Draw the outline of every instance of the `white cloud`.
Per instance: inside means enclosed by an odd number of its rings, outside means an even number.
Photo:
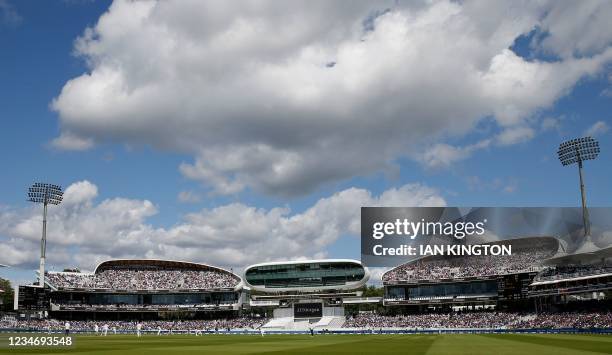
[[[87,150],[93,147],[94,145],[93,139],[89,138],[83,138],[73,134],[69,132],[62,132],[60,136],[56,138],[51,141],[51,147],[62,150],[69,150],[80,151]]]
[[[609,30],[600,31],[608,5],[587,6],[573,2],[412,2],[406,6],[392,2],[258,2],[214,2],[188,1],[135,2],[116,0],[94,27],[87,29],[76,43],[76,52],[88,62],[91,71],[68,81],[51,105],[59,114],[63,134],[90,140],[88,144],[75,144],[73,149],[84,149],[94,142],[117,141],[192,154],[195,161],[182,163],[180,173],[224,194],[235,194],[248,187],[268,194],[303,194],[326,183],[391,168],[398,158],[417,155],[423,144],[439,143],[436,149],[447,156],[426,158],[433,166],[444,166],[450,160],[465,159],[472,151],[454,150],[441,139],[465,136],[485,117],[492,117],[503,132],[498,144],[521,142],[537,122],[532,116],[568,93],[581,78],[598,74],[612,59]],[[518,37],[536,28],[549,33],[547,38],[532,45],[562,57],[556,63],[522,59],[509,49]],[[562,21],[571,14],[571,27]]]
[[[457,162],[468,158],[477,151],[489,147],[493,141],[492,139],[485,139],[473,144],[461,147],[462,146],[454,146],[442,143],[433,145],[417,156],[417,160],[426,167],[432,169],[438,169],[447,168]]]
[[[484,180],[478,176],[472,175],[466,177],[466,181],[469,189],[473,191],[491,191],[502,192],[507,194],[511,194],[517,191],[519,187],[517,179],[513,177],[503,178],[496,178],[489,180]]]
[[[434,189],[417,184],[411,184],[387,190],[376,197],[364,189],[350,188],[321,199],[303,212],[294,213],[287,207],[264,209],[237,203],[202,210],[186,215],[183,221],[169,228],[155,228],[146,220],[159,211],[151,201],[120,198],[106,199],[96,204],[93,200],[97,194],[97,187],[85,180],[71,185],[66,190],[67,200],[71,202],[50,208],[48,227],[48,263],[57,269],[74,265],[90,271],[100,261],[111,258],[162,258],[197,261],[223,266],[243,267],[249,264],[269,260],[305,258],[322,258],[328,256],[327,247],[343,235],[360,235],[360,206],[445,206],[445,201]],[[41,224],[40,208],[0,209],[0,263],[33,268],[37,263]]]
[[[526,126],[514,126],[506,128],[491,138],[484,139],[474,144],[470,144],[465,146],[455,146],[443,143],[439,143],[429,147],[415,156],[417,160],[427,168],[432,169],[439,169],[448,168],[455,163],[469,158],[477,151],[491,147],[492,145],[499,146],[507,146],[527,141],[532,139],[536,133],[534,129]]]
[[[15,239],[10,239],[0,244],[0,252],[2,263],[8,265],[33,265],[39,256],[35,243],[28,243]]]
[[[429,168],[435,169],[442,168],[446,168],[458,161],[468,158],[476,148],[475,146],[459,147],[441,143],[442,144],[437,144],[426,150],[420,157],[420,162]]]
[[[195,192],[193,191],[180,191],[177,197],[180,202],[185,203],[196,203],[201,201],[201,196]]]
[[[372,268],[368,268],[370,273],[370,279],[368,283],[369,284],[375,285],[379,287],[382,286],[382,277],[384,273],[392,269],[391,267],[370,267]]]
[[[69,205],[84,204],[90,205],[94,198],[96,198],[98,194],[98,190],[97,186],[86,180],[78,182],[72,184],[65,190],[62,203],[65,205]]]
[[[610,18],[612,18],[612,2],[604,0],[577,1],[569,6],[552,6],[547,14],[543,19],[541,24],[546,35],[542,37],[541,48],[564,57],[590,55],[602,51],[610,46],[612,35],[612,26],[610,26]],[[584,23],[586,18],[589,23]]]
[[[595,123],[586,130],[584,134],[586,136],[599,136],[605,134],[609,129],[609,127],[607,123],[603,121],[598,121]]]
[[[515,144],[527,141],[532,139],[535,135],[535,130],[529,127],[514,127],[512,128],[506,129],[498,135],[497,134],[496,141],[501,146]]]

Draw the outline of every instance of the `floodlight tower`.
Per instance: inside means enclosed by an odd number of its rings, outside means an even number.
[[[39,287],[44,288],[45,271],[46,237],[47,209],[48,204],[57,205],[61,203],[63,196],[62,188],[58,185],[43,183],[34,183],[28,190],[28,201],[36,203],[42,203],[44,207],[43,210],[43,223],[41,243],[40,272],[39,281]]]
[[[560,144],[558,151],[558,157],[563,166],[565,166],[577,163],[579,172],[583,216],[584,232],[586,239],[590,238],[590,229],[589,216],[586,204],[586,196],[583,177],[583,161],[588,160],[592,160],[596,158],[600,152],[599,143],[591,137],[586,137],[569,140]]]

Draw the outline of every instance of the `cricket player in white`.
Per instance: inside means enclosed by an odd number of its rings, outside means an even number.
[[[70,332],[70,323],[67,321],[64,326],[65,328],[65,333],[67,336]]]
[[[157,335],[160,336],[161,334],[161,330],[162,330],[160,326],[158,324],[157,331]]]
[[[99,327],[96,323],[94,326],[94,329],[95,335],[98,335],[99,331]]]
[[[137,334],[138,337],[142,336],[141,335],[142,324],[139,321],[136,326]]]
[[[109,330],[109,326],[108,324],[104,324],[102,328],[103,330],[103,335],[106,336],[107,336],[108,330]]]

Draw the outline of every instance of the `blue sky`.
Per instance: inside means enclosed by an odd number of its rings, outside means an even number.
[[[225,248],[223,236],[231,232],[212,211],[223,206],[243,206],[237,213],[252,208],[265,214],[276,208],[286,208],[285,217],[318,218],[317,203],[352,188],[370,192],[373,201],[386,191],[415,183],[450,206],[576,206],[580,203],[576,168],[561,166],[555,156],[559,142],[593,131],[601,146],[601,157],[587,164],[585,170],[589,205],[610,206],[612,84],[609,24],[598,41],[555,26],[571,9],[520,9],[531,22],[511,23],[514,33],[478,56],[434,57],[441,75],[423,79],[397,69],[402,82],[372,80],[360,60],[350,61],[361,52],[350,50],[359,43],[350,35],[341,39],[314,30],[307,35],[280,36],[293,30],[264,6],[266,29],[288,43],[263,43],[252,46],[228,40],[221,50],[204,33],[180,38],[179,34],[194,30],[172,22],[170,7],[174,5],[185,13],[202,11],[202,31],[213,33],[220,24],[207,17],[211,9],[190,9],[188,4],[167,3],[165,9],[139,9],[119,1],[107,17],[117,19],[110,25],[96,25],[112,3],[108,1],[0,1],[0,115],[3,125],[0,142],[3,183],[0,187],[0,240],[12,250],[27,250],[36,245],[36,236],[24,225],[37,225],[37,212],[25,200],[25,190],[33,181],[49,181],[67,187],[79,181],[88,181],[82,192],[74,187],[75,203],[50,221],[50,227],[65,216],[81,221],[81,213],[106,213],[104,201],[119,198],[131,201],[140,215],[108,230],[116,235],[83,234],[75,245],[56,243],[63,235],[51,233],[49,245],[66,254],[50,261],[51,267],[77,266],[92,268],[73,254],[119,257],[127,255],[182,257],[220,264],[208,239],[211,234],[220,249]],[[325,9],[327,14],[342,11],[336,20],[326,20],[321,9],[282,8],[277,11],[290,18],[293,11],[321,20],[320,28],[347,29],[375,12],[375,26],[361,33],[363,43],[386,44],[381,38],[406,25],[412,36],[421,35],[407,18],[439,16],[444,27],[444,11],[471,19],[469,9],[453,3],[439,8],[394,8],[390,11],[373,12],[382,5],[368,4],[362,9]],[[446,76],[455,66],[488,65],[496,58],[515,60],[502,49],[511,50],[525,68],[535,63],[547,63],[561,67],[545,70],[535,66],[533,78],[519,78],[527,90],[551,92],[540,99],[503,92],[494,97],[495,105],[487,103],[487,94],[467,96]],[[266,227],[249,235],[249,219],[245,216],[245,231],[237,234],[245,239],[243,255],[226,264],[239,267],[256,260],[319,256],[359,258],[359,239],[345,221],[326,237],[305,236],[292,229],[278,232],[279,245],[299,237],[300,243],[312,239],[307,248],[266,253]],[[107,70],[116,70],[129,90],[154,86],[171,101],[181,101],[186,113],[157,115],[146,110],[148,104],[159,112],[173,112],[175,106],[154,95],[132,103],[114,98],[116,86],[110,85],[101,106],[89,101],[98,89],[93,74]],[[156,20],[174,32],[176,58],[186,54],[180,65],[152,47],[147,57],[147,29]],[[272,67],[286,55],[286,61],[276,69],[272,89],[256,80],[270,74],[264,70],[255,78],[244,78],[246,91],[241,93],[236,86],[218,88],[235,79],[231,73],[242,65]],[[0,260],[15,267],[0,273],[14,280],[25,280],[37,262],[35,249],[27,255],[23,253]],[[181,44],[201,38],[204,66],[193,65],[194,76],[222,78],[202,86],[180,72],[193,60]],[[153,246],[138,249],[131,243],[124,253],[89,244],[91,239],[108,238],[110,245],[137,233]],[[303,61],[316,62],[320,57],[339,58],[332,70],[346,70],[339,78],[323,79],[319,70],[306,75]],[[372,85],[367,93],[324,87],[349,78]],[[402,106],[402,98],[418,95],[414,87],[437,88],[412,112],[413,106]],[[422,158],[441,144],[455,152],[440,164]],[[141,29],[121,24],[122,14],[151,16]],[[86,142],[86,148],[52,143],[67,132]],[[384,77],[395,64],[390,55],[389,64],[377,57],[363,59],[382,64],[373,77]],[[391,200],[417,204],[432,200],[413,200],[414,189]],[[161,68],[175,68],[179,87],[172,87]],[[447,105],[453,113],[453,97],[460,97],[456,116],[440,113],[437,107]],[[62,90],[69,80],[83,76],[87,77],[72,92]],[[305,166],[286,175],[269,175],[267,171],[294,169],[294,159]],[[312,146],[301,141],[300,131],[323,142]],[[501,135],[512,130],[526,134],[501,143]],[[601,57],[584,70],[572,61]],[[346,217],[340,217],[307,223],[326,226]],[[424,62],[439,50],[422,47]],[[374,130],[371,119],[396,128]],[[181,191],[195,196],[189,204],[179,200]],[[341,127],[354,127],[355,141],[341,131]],[[210,161],[220,158],[205,169],[197,169],[197,161]],[[159,247],[165,240],[178,246],[171,251]],[[219,10],[231,22],[239,13]],[[439,85],[447,81],[450,93],[440,93]],[[78,234],[82,230],[64,226],[62,232]],[[494,19],[500,9],[482,9]],[[464,122],[447,131],[444,122]],[[283,162],[287,155],[288,166],[274,166],[275,158]],[[573,69],[576,77],[557,79]],[[239,56],[260,59],[244,64]],[[512,106],[511,115],[495,106]],[[242,140],[258,144],[241,149]],[[232,181],[242,187],[223,190]],[[94,35],[87,39],[85,28],[93,28]],[[243,153],[264,146],[260,154]],[[292,83],[319,77],[297,87]],[[419,139],[398,130],[413,130]],[[219,56],[220,64],[203,55]],[[513,67],[504,67],[512,81]],[[202,228],[192,235],[176,226],[188,230]],[[191,174],[180,166],[196,167]],[[86,37],[80,49],[75,40]],[[199,217],[186,223],[189,213]],[[278,133],[256,134],[259,129]],[[482,24],[482,31],[497,31]],[[372,114],[361,120],[360,111]],[[142,204],[147,199],[155,211]],[[312,55],[303,48],[317,48]],[[184,93],[179,84],[188,81]],[[197,96],[208,105],[199,106]],[[236,54],[223,49],[236,47]],[[344,109],[348,116],[335,116]],[[466,148],[488,140],[477,148]],[[311,84],[312,91],[300,92]],[[230,236],[227,245],[236,245]],[[594,20],[589,26],[602,25]]]

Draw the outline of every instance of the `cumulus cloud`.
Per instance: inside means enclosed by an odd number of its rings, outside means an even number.
[[[269,260],[309,258],[322,258],[327,256],[327,247],[343,235],[359,236],[360,232],[360,206],[444,206],[446,202],[436,190],[420,184],[410,184],[387,190],[377,196],[364,189],[350,188],[321,199],[302,212],[294,213],[287,207],[259,208],[240,203],[233,203],[187,214],[181,222],[167,228],[156,228],[147,220],[159,211],[151,201],[120,198],[110,198],[96,203],[97,186],[87,180],[71,184],[66,190],[66,203],[49,209],[47,263],[58,268],[77,266],[90,271],[97,263],[110,258],[163,258],[194,261],[239,268],[252,263]],[[26,209],[0,209],[0,263],[32,268],[37,264],[41,225],[40,208],[31,207]]]
[[[80,137],[70,132],[66,131],[61,133],[60,137],[54,138],[51,142],[51,147],[61,150],[65,150],[80,151],[87,150],[94,146],[94,141],[90,138],[86,138]]]
[[[98,190],[97,186],[86,180],[78,182],[72,184],[65,190],[62,201],[64,205],[72,205],[83,204],[90,205],[92,201],[98,194]]]
[[[93,142],[117,141],[192,154],[193,160],[180,165],[182,175],[201,182],[218,193],[235,194],[249,187],[268,194],[302,194],[328,183],[391,168],[398,158],[417,155],[424,143],[446,156],[424,158],[429,165],[444,166],[449,160],[466,159],[476,148],[453,149],[443,139],[467,135],[483,119],[492,117],[500,129],[499,144],[514,144],[528,139],[534,126],[540,124],[532,116],[568,93],[581,78],[599,74],[612,59],[606,15],[610,2],[492,2],[466,1],[412,2],[406,6],[395,2],[339,1],[258,2],[144,1],[116,0],[105,14],[76,41],[75,52],[87,61],[90,71],[68,81],[51,105],[59,114],[63,137],[71,135]],[[533,49],[549,51],[559,57],[555,62],[521,58],[510,49],[517,38],[536,30],[547,35],[534,38]],[[85,149],[91,144],[73,144],[74,149]]]
[[[607,123],[603,121],[598,121],[595,123],[586,130],[584,134],[586,136],[598,136],[606,133],[609,129],[609,127]]]
[[[599,52],[609,47],[612,42],[612,28],[609,24],[612,13],[612,3],[608,1],[580,1],[568,6],[553,6],[548,13],[542,20],[543,36],[535,39],[543,50],[565,57],[591,55]],[[588,18],[588,26],[583,22]]]
[[[499,145],[510,145],[515,144],[526,141],[532,139],[535,135],[535,130],[529,127],[512,127],[514,128],[507,129],[502,132],[496,137]]]
[[[515,126],[507,128],[490,138],[484,139],[476,143],[463,146],[455,146],[444,143],[439,143],[429,147],[415,156],[417,160],[427,168],[436,169],[448,168],[455,163],[469,158],[477,151],[493,146],[507,146],[527,141],[532,139],[536,133],[535,129],[525,126]]]
[[[418,157],[419,161],[427,167],[433,169],[446,168],[459,161],[466,159],[476,151],[488,147],[492,141],[489,140],[484,140],[476,144],[460,147],[442,143],[434,145],[426,150]]]

